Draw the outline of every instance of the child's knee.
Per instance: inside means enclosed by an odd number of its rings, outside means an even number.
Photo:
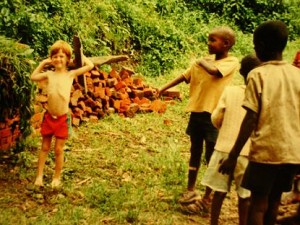
[[[43,146],[41,150],[43,152],[48,154],[50,151],[50,146]]]
[[[58,157],[62,155],[63,155],[63,148],[59,147],[56,147],[54,150],[55,156]]]

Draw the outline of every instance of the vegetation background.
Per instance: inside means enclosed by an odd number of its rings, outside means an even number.
[[[66,160],[63,175],[64,188],[60,190],[52,190],[47,186],[43,189],[36,189],[31,186],[34,179],[37,161],[37,153],[40,147],[40,137],[30,136],[26,141],[23,152],[18,153],[14,161],[1,160],[0,169],[0,224],[156,224],[162,225],[175,224],[209,224],[206,217],[182,215],[175,201],[186,187],[186,175],[189,152],[189,140],[185,132],[188,116],[184,111],[188,94],[188,86],[182,83],[178,87],[184,99],[168,106],[167,112],[163,114],[139,114],[130,119],[112,115],[106,117],[97,123],[83,124],[75,130],[75,135],[68,142],[65,150]],[[12,85],[2,86],[8,78],[1,72],[0,76],[1,86],[1,104],[15,102],[4,96],[10,96],[10,91],[16,91],[17,101],[29,103],[34,96],[29,79],[30,70],[27,65],[33,59],[37,62],[48,55],[48,47],[59,38],[71,42],[74,34],[79,34],[83,42],[85,54],[89,56],[100,56],[126,54],[131,58],[127,63],[153,87],[159,87],[175,77],[187,67],[192,60],[207,53],[206,41],[207,35],[211,28],[221,25],[230,25],[237,33],[237,42],[232,51],[240,60],[244,54],[253,53],[252,38],[253,29],[263,21],[270,19],[281,19],[288,25],[290,32],[290,39],[284,55],[287,61],[292,62],[294,55],[300,48],[300,29],[299,6],[295,0],[277,0],[273,1],[261,0],[236,1],[231,0],[107,0],[1,0],[0,5],[0,39],[1,49],[6,49],[4,55],[0,55],[1,59],[8,58],[15,68],[11,77]],[[222,219],[225,225],[237,224],[235,197],[230,195],[225,204]],[[51,180],[54,164],[54,156],[52,152],[47,162],[45,174],[46,184]],[[28,45],[23,52],[17,52],[11,47],[11,40]],[[240,84],[242,80],[237,73],[233,83]],[[25,68],[20,59],[27,62]],[[200,180],[203,172],[203,167],[198,179]],[[110,70],[109,65],[102,68]],[[28,104],[26,110],[30,111]]]
[[[192,56],[199,56],[206,52],[206,41],[209,30],[213,27],[226,24],[232,27],[237,31],[238,41],[234,49],[234,54],[243,55],[252,50],[251,43],[251,34],[254,28],[263,21],[271,19],[281,19],[289,25],[291,41],[297,39],[300,34],[300,24],[298,14],[299,5],[293,0],[276,0],[272,1],[262,0],[171,0],[128,0],[124,1],[116,0],[12,0],[2,0],[0,4],[0,33],[5,36],[16,39],[22,43],[27,44],[33,49],[35,57],[47,57],[49,46],[58,39],[62,39],[71,42],[73,35],[78,33],[83,41],[85,54],[95,56],[107,55],[128,54],[135,65],[136,72],[141,72],[146,76],[156,76],[170,72],[173,68],[183,68]]]

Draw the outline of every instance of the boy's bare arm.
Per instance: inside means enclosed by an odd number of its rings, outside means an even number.
[[[84,74],[84,73],[89,71],[93,69],[94,65],[92,61],[87,58],[86,56],[82,55],[83,62],[83,66],[77,69],[76,69],[72,71],[76,74],[74,75],[77,76]]]
[[[220,129],[222,125],[226,108],[225,107],[226,98],[224,94],[226,93],[224,92],[223,92],[217,105],[213,112],[212,111],[211,117],[211,121],[215,128]]]
[[[243,147],[247,141],[250,136],[252,132],[255,128],[257,123],[258,118],[258,114],[255,112],[251,110],[247,109],[247,112],[245,117],[241,125],[237,140],[236,141],[232,149],[229,154],[228,158],[220,164],[219,172],[225,174],[231,174],[234,170],[236,163],[238,157]]]
[[[48,59],[45,59],[41,62],[40,63],[36,68],[31,75],[31,80],[36,81],[40,81],[46,79],[47,77],[45,72],[42,72],[45,66],[49,65],[53,62],[52,61],[50,58],[46,58]]]
[[[210,75],[222,78],[223,76],[217,68],[217,67],[212,64],[204,59],[201,59],[197,61],[197,64],[204,68]]]
[[[170,88],[175,86],[184,81],[185,81],[185,77],[182,75],[180,75],[173,80],[162,87],[159,91],[159,95],[160,95],[165,91]]]

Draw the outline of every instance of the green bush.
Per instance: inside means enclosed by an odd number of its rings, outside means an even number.
[[[0,100],[1,104],[0,111],[0,121],[4,123],[7,118],[12,118],[16,115],[20,115],[20,121],[19,125],[22,137],[27,137],[30,133],[30,119],[32,115],[32,100],[34,93],[35,88],[31,81],[29,76],[32,68],[31,65],[31,56],[32,50],[28,46],[17,43],[15,40],[9,39],[3,36],[0,36],[0,50],[1,48],[0,57]]]
[[[233,0],[132,0],[125,1],[115,0],[105,0],[101,1],[91,0],[84,1],[66,0],[2,0],[0,4],[0,34],[16,39],[32,48],[36,57],[47,57],[49,46],[59,38],[72,43],[73,34],[78,34],[82,40],[85,54],[92,56],[128,54],[131,59],[130,63],[136,65],[136,71],[148,76],[155,76],[168,73],[174,69],[184,67],[190,57],[196,57],[206,52],[206,41],[208,32],[212,27],[224,24],[232,26],[236,30],[240,30],[244,33],[251,33],[258,24],[267,19],[280,19],[287,23],[290,29],[292,39],[300,36],[300,20],[296,3],[291,0],[284,2],[280,0],[273,1],[261,0],[257,1]],[[245,46],[240,51],[238,43],[235,49],[241,52],[248,51],[249,45]]]
[[[135,71],[147,76],[155,76],[168,73],[173,69],[183,67],[192,56],[199,56],[207,52],[206,45],[207,34],[212,27],[224,24],[232,26],[236,31],[240,30],[244,34],[251,34],[254,28],[263,21],[270,19],[282,19],[289,27],[292,39],[300,36],[300,20],[298,16],[298,6],[294,0],[285,1],[279,0],[273,1],[261,0],[257,1],[233,0],[131,0],[124,1],[116,0],[105,0],[101,1],[93,0],[81,1],[69,0],[2,0],[0,4],[0,34],[16,39],[32,48],[36,57],[47,57],[49,46],[59,38],[72,43],[73,34],[79,34],[82,40],[85,54],[92,56],[128,54],[130,58],[130,62],[136,66]],[[243,53],[250,45],[245,46],[241,46],[244,50],[235,49]]]
[[[289,26],[290,30],[291,38],[294,39],[300,35],[300,20],[298,16],[298,10],[299,8],[296,1],[290,0],[286,1],[280,0],[271,1],[265,0],[238,0],[240,1],[232,0],[186,0],[187,5],[193,10],[197,9],[199,10],[203,10],[207,13],[213,14],[216,17],[220,17],[226,18],[226,20],[233,23],[237,25],[240,30],[246,33],[252,33],[257,26],[264,21],[277,19],[285,22]]]

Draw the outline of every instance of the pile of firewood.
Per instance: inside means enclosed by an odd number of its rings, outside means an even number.
[[[85,87],[76,79],[73,84],[70,101],[70,108],[72,116],[72,124],[75,126],[79,126],[82,121],[96,121],[106,115],[113,113],[117,113],[121,116],[128,117],[133,117],[136,113],[140,112],[144,113],[149,112],[156,112],[161,113],[165,112],[167,105],[166,101],[176,98],[180,98],[179,92],[173,91],[166,92],[166,95],[163,101],[158,96],[157,89],[146,84],[141,77],[135,75],[133,71],[124,67],[118,71],[114,68],[108,73],[95,67],[94,69],[81,76],[85,78]],[[47,109],[47,97],[41,90],[36,97],[37,104],[42,104],[43,109]]]

